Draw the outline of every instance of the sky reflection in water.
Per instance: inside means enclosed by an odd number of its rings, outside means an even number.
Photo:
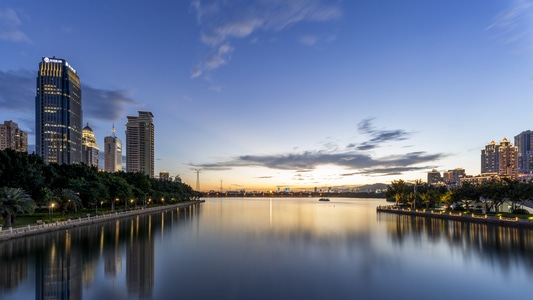
[[[533,271],[533,231],[376,213],[374,208],[384,200],[334,198],[330,203],[319,203],[316,198],[209,199],[197,208],[183,209],[74,229],[66,233],[60,232],[1,243],[0,252],[2,273],[0,295],[1,299],[41,299],[60,290],[72,299],[175,299],[386,299],[395,298],[426,299],[456,299],[477,298],[492,299],[522,297],[533,291],[529,282]]]

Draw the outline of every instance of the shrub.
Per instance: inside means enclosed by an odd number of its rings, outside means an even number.
[[[530,212],[525,209],[519,208],[517,209],[515,209],[511,212],[514,214],[521,214],[528,215],[529,213]]]

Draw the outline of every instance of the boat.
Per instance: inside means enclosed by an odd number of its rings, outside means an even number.
[[[330,201],[329,198],[320,198],[319,201]]]

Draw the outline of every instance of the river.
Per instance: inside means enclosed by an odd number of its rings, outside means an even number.
[[[385,200],[369,199],[331,198],[331,202],[319,202],[317,198],[207,198],[204,204],[139,216],[18,239],[0,242],[0,299],[277,299],[498,299],[529,298],[533,293],[533,230],[510,228],[376,212],[376,206],[386,204]]]

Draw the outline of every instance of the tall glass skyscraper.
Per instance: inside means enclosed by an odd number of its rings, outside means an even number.
[[[126,125],[126,172],[141,172],[148,175],[152,178],[154,177],[154,131],[153,114],[148,111],[138,111],[139,115],[137,116],[127,116],[128,122]]]
[[[37,80],[37,90],[35,102],[36,114],[36,153],[43,158],[46,163],[70,164],[82,161],[82,102],[80,81],[75,69],[65,59],[43,57],[39,65],[39,70]]]

